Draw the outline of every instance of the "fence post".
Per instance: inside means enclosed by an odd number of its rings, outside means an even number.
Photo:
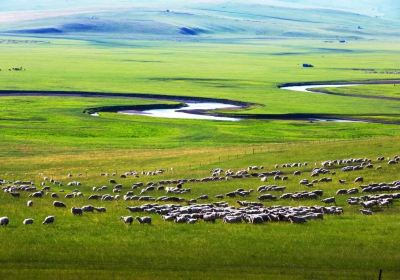
[[[377,279],[382,280],[382,271],[383,273],[382,269],[380,269],[379,274],[379,278]]]

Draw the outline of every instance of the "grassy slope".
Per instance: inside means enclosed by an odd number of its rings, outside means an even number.
[[[125,227],[115,218],[128,213],[123,207],[135,203],[117,202],[90,202],[95,205],[108,207],[108,213],[103,215],[86,215],[82,217],[73,217],[64,210],[53,209],[50,198],[35,200],[36,206],[30,210],[24,206],[26,199],[13,199],[2,192],[1,214],[6,213],[13,219],[9,228],[0,229],[2,250],[0,256],[3,264],[0,274],[10,278],[28,275],[32,278],[40,277],[73,278],[108,278],[114,275],[121,278],[179,278],[202,279],[206,278],[263,279],[287,278],[292,279],[374,279],[379,268],[384,270],[385,279],[395,279],[400,272],[397,265],[400,260],[395,236],[400,235],[400,227],[397,221],[398,205],[372,217],[364,217],[357,213],[359,207],[348,207],[345,202],[346,196],[339,198],[338,205],[345,207],[345,216],[328,217],[323,221],[310,223],[303,226],[283,224],[269,224],[261,226],[215,224],[211,225],[198,224],[193,226],[177,225],[162,222],[159,217],[154,217],[154,225],[150,227],[137,226]],[[54,174],[58,179],[67,180],[66,173],[70,171],[84,173],[82,190],[87,194],[91,186],[105,184],[108,179],[99,177],[99,171],[126,170],[137,167],[156,166],[175,166],[174,172],[168,171],[164,178],[184,176],[199,176],[207,174],[208,169],[215,166],[230,167],[241,167],[251,164],[264,164],[268,170],[274,169],[273,163],[307,159],[311,162],[320,158],[323,153],[326,158],[355,155],[374,157],[381,154],[393,155],[398,149],[398,145],[380,140],[342,143],[300,144],[293,145],[283,144],[266,146],[264,151],[228,159],[228,155],[240,152],[221,149],[216,152],[222,156],[222,162],[218,162],[213,151],[188,151],[182,150],[148,154],[126,150],[112,154],[118,159],[118,164],[104,157],[90,158],[52,156],[52,160],[60,159],[66,168],[45,172],[44,176]],[[204,193],[212,195],[241,187],[254,188],[260,185],[259,179],[240,181],[203,184],[190,184],[193,193],[185,197],[195,197]],[[397,177],[398,168],[385,165],[382,171],[363,171],[337,175],[332,177],[352,180],[357,176],[364,176],[367,182],[386,181]],[[47,229],[38,224],[26,228],[19,223],[24,217],[34,217],[37,221],[49,214],[57,215],[58,222]],[[298,178],[291,177],[285,184],[290,192],[304,189],[297,184]],[[318,185],[326,192],[325,196],[331,196],[339,186],[335,183]],[[68,200],[62,199],[69,205],[84,205],[88,203],[86,199]],[[312,205],[316,202],[289,202],[279,201],[279,204]],[[154,180],[154,178],[122,180],[123,184],[127,186],[139,180]],[[192,164],[203,162],[202,166],[186,166],[189,152]],[[39,157],[30,164],[41,163]],[[71,162],[75,167],[69,169]],[[64,187],[67,191],[73,188]],[[347,187],[356,185],[351,183]]]
[[[7,215],[13,219],[9,228],[0,228],[1,266],[0,273],[6,278],[38,277],[75,278],[164,278],[222,278],[355,279],[376,278],[378,268],[383,268],[386,279],[396,279],[400,272],[397,266],[399,262],[398,243],[394,237],[399,235],[398,206],[371,217],[361,217],[355,208],[346,207],[344,217],[328,217],[323,222],[313,222],[303,226],[277,224],[254,227],[245,225],[227,226],[222,224],[185,226],[172,225],[155,218],[154,226],[125,228],[115,218],[125,213],[125,202],[107,203],[108,213],[103,216],[89,215],[75,219],[65,212],[53,209],[49,198],[37,202],[31,210],[24,207],[25,198],[15,201],[1,192],[0,216]],[[85,173],[83,191],[106,182],[97,175],[102,171],[175,167],[164,177],[193,176],[198,177],[206,175],[211,167],[244,167],[250,164],[262,164],[272,170],[275,163],[298,161],[313,161],[354,156],[394,155],[399,151],[398,136],[397,126],[369,124],[270,122],[247,121],[236,123],[182,120],[169,120],[122,116],[108,113],[97,119],[80,113],[88,106],[148,103],[149,101],[117,99],[113,100],[70,98],[8,98],[1,98],[0,132],[0,177],[39,179],[40,172],[65,180],[68,171]],[[0,84],[3,89],[83,90],[118,92],[141,92],[220,97],[256,102],[267,106],[253,109],[249,112],[283,113],[287,112],[350,113],[354,114],[369,113],[379,114],[386,110],[398,112],[398,103],[332,96],[317,97],[309,94],[282,92],[275,85],[285,82],[327,80],[395,78],[399,75],[371,74],[350,70],[356,68],[394,69],[399,57],[395,43],[377,44],[355,43],[351,47],[355,52],[316,50],[324,43],[313,42],[313,48],[306,47],[311,42],[299,41],[271,41],[232,45],[201,45],[137,42],[131,47],[113,47],[66,41],[53,41],[51,45],[21,46],[0,45],[0,69],[21,65],[28,70],[23,72],[0,71]],[[260,186],[259,180],[192,185],[193,197],[201,193],[217,194],[241,187],[247,188]],[[359,172],[341,175],[351,180],[360,175],[365,175],[367,182],[398,180],[398,167],[385,166],[383,171]],[[26,229],[20,223],[24,217],[33,216],[37,221],[49,214],[56,214],[59,223],[46,229],[38,224]],[[321,186],[329,197],[339,187],[333,183]],[[287,182],[288,190],[301,190],[295,177]],[[306,70],[298,66],[305,61],[315,64],[316,69]],[[68,201],[68,206],[88,204],[86,200]],[[304,52],[302,55],[281,55],[288,52]],[[345,198],[341,198],[337,204],[345,207]]]

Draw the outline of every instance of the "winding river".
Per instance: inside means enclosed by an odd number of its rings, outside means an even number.
[[[172,109],[152,109],[143,111],[133,110],[129,110],[119,111],[118,113],[130,115],[144,115],[153,117],[183,119],[201,119],[205,120],[228,121],[238,121],[242,118],[226,117],[213,115],[207,112],[218,109],[239,109],[244,107],[228,103],[210,102],[189,102],[187,101],[183,107]],[[291,86],[283,87],[280,89],[301,92],[308,92],[318,94],[323,94],[325,93],[314,92],[309,89],[320,88],[354,86],[360,85],[358,84],[320,84],[318,85],[311,85]],[[324,118],[309,118],[308,121],[322,121],[345,122],[359,122],[359,121],[331,118],[330,119]]]
[[[321,92],[312,91],[312,89],[319,88],[334,88],[343,87],[358,86],[362,84],[323,84],[321,85],[307,85],[293,86],[281,87],[281,89],[286,90],[288,90],[300,92],[307,92],[319,94],[326,94]]]
[[[237,109],[243,107],[227,103],[207,102],[186,102],[185,104],[186,106],[176,109],[156,109],[141,111],[127,110],[117,112],[119,113],[131,115],[144,115],[154,117],[166,118],[185,119],[201,119],[206,120],[229,121],[239,121],[239,118],[225,117],[215,116],[207,114],[199,114],[200,112],[204,112],[209,110],[224,109]]]
[[[85,113],[87,113],[94,117],[99,117],[102,112],[117,112],[121,114],[134,115],[143,115],[151,117],[166,118],[207,120],[222,121],[239,121],[243,119],[286,120],[321,121],[344,122],[380,122],[360,119],[342,118],[328,115],[308,114],[249,114],[245,112],[236,112],[235,114],[212,112],[213,110],[222,109],[227,109],[234,110],[247,108],[254,104],[238,101],[234,101],[226,99],[219,99],[198,97],[182,96],[174,96],[158,94],[132,93],[125,94],[119,93],[107,94],[109,93],[83,92],[67,92],[59,91],[55,92],[31,91],[0,91],[0,97],[5,96],[37,96],[88,97],[111,98],[139,98],[155,100],[165,100],[179,102],[181,104],[160,104],[152,105],[124,106],[114,106],[85,109]],[[373,80],[355,83],[347,83],[343,82],[334,84],[288,84],[284,85],[279,89],[300,92],[307,92],[311,94],[331,94],[312,90],[316,88],[331,88],[355,86],[365,84],[388,84],[399,83],[399,80]],[[353,96],[360,98],[373,98],[397,100],[400,98],[388,97]]]

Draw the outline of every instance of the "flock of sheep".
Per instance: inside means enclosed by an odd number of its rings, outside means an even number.
[[[287,163],[275,166],[275,170],[265,172],[263,166],[250,166],[245,169],[237,170],[217,168],[211,170],[211,175],[203,178],[187,178],[154,180],[146,183],[142,182],[133,183],[129,190],[125,191],[126,186],[118,181],[131,177],[136,179],[142,176],[159,176],[167,172],[163,169],[141,172],[131,171],[120,174],[117,180],[117,173],[101,173],[101,177],[112,177],[105,186],[93,187],[91,193],[86,195],[79,189],[82,183],[78,181],[69,181],[65,185],[76,189],[68,193],[60,189],[56,192],[51,191],[55,188],[62,188],[65,183],[45,176],[39,187],[30,181],[16,181],[0,180],[0,185],[3,191],[16,199],[21,199],[26,192],[29,199],[26,203],[26,207],[34,207],[34,199],[49,197],[57,200],[53,201],[53,206],[57,208],[67,208],[67,204],[59,200],[62,195],[64,199],[85,198],[96,201],[112,201],[123,200],[128,202],[133,201],[147,203],[136,206],[127,206],[126,210],[132,213],[141,213],[146,216],[123,216],[119,219],[125,224],[131,225],[135,221],[141,224],[152,224],[152,215],[160,215],[164,221],[191,224],[201,221],[214,223],[218,220],[228,224],[244,222],[254,224],[273,222],[305,223],[309,220],[318,219],[323,219],[324,215],[343,215],[343,208],[336,205],[336,197],[344,195],[353,195],[346,200],[350,206],[359,206],[361,214],[372,215],[375,211],[390,207],[395,201],[400,199],[400,181],[364,184],[364,177],[356,177],[353,182],[361,185],[357,187],[337,189],[336,196],[325,197],[323,188],[292,192],[286,192],[286,186],[282,186],[279,182],[288,181],[289,177],[298,178],[299,185],[309,188],[313,188],[317,185],[334,182],[332,176],[339,172],[350,172],[366,169],[381,169],[382,165],[374,166],[373,161],[367,158],[352,158],[346,159],[325,161],[311,169],[304,171],[309,165],[308,163]],[[228,181],[248,178],[257,178],[264,184],[255,189],[247,189],[241,188],[221,194],[214,195],[214,199],[235,199],[238,206],[230,205],[227,201],[209,202],[211,198],[208,194],[202,194],[191,198],[183,197],[190,195],[193,191],[187,185],[204,183],[216,181]],[[265,202],[274,202],[279,200],[286,201],[318,200],[325,205],[305,206],[265,206]],[[96,207],[90,204],[80,207],[70,207],[70,213],[75,216],[80,216],[88,212],[107,213],[106,207]],[[377,158],[376,163],[381,164],[386,161],[388,165],[400,164],[400,156],[388,158],[382,157]],[[42,224],[53,224],[56,220],[55,215],[50,215],[43,219]],[[0,217],[0,226],[6,226],[11,222],[8,217]],[[21,222],[25,225],[30,225],[34,223],[34,218],[26,218]],[[257,201],[243,200],[251,197],[253,193],[257,193]],[[337,185],[345,185],[347,180],[337,179]],[[301,178],[304,173],[308,173],[311,179]],[[68,174],[67,179],[73,178],[73,174]],[[160,192],[164,192],[162,196],[154,196]],[[286,171],[289,167],[297,170]],[[102,193],[111,190],[113,193]],[[264,183],[273,181],[270,185]],[[354,196],[361,193],[365,195]]]

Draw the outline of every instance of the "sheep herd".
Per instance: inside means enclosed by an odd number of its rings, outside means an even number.
[[[107,208],[103,206],[84,205],[68,207],[69,202],[77,198],[106,203],[117,201],[125,201],[128,206],[124,207],[127,213],[134,213],[135,217],[127,215],[115,218],[127,226],[134,223],[150,225],[155,217],[159,216],[161,220],[180,224],[213,223],[220,221],[227,224],[245,223],[256,224],[275,222],[285,222],[301,224],[311,220],[321,220],[327,215],[340,215],[344,213],[343,207],[337,206],[337,197],[348,196],[347,201],[348,207],[359,207],[359,212],[364,215],[371,215],[386,208],[393,206],[396,201],[400,199],[400,181],[365,183],[366,179],[360,176],[351,178],[351,184],[359,184],[355,187],[343,188],[349,181],[338,177],[338,173],[346,173],[369,169],[381,170],[385,164],[389,166],[400,164],[400,156],[379,157],[374,161],[367,158],[355,158],[330,160],[312,164],[305,162],[287,163],[275,165],[275,170],[265,171],[263,166],[254,165],[239,170],[215,168],[210,171],[210,175],[202,178],[161,179],[130,183],[128,191],[127,178],[138,180],[140,178],[170,175],[166,169],[157,169],[150,171],[129,171],[121,174],[101,172],[100,177],[109,177],[104,185],[91,187],[91,191],[84,193],[82,186],[87,185],[77,179],[71,180],[74,175],[69,173],[64,181],[45,176],[39,186],[32,181],[0,179],[3,192],[15,199],[29,198],[25,207],[36,207],[36,200],[48,197],[53,199],[53,207],[61,209],[70,209],[71,216],[81,216],[87,213],[108,213]],[[244,185],[247,178],[250,183],[258,180],[263,185],[253,188],[238,188],[214,195],[203,193],[193,197],[191,186],[217,182],[238,180],[238,183]],[[277,201],[285,202],[316,201],[323,205],[301,206],[265,205]],[[297,181],[299,186],[308,190],[286,192],[287,188],[283,183],[290,180]],[[328,183],[343,186],[329,196],[325,196],[324,184]],[[53,224],[56,220],[55,215],[49,215],[42,220],[43,225]],[[8,226],[11,221],[8,216],[0,217],[0,226]],[[31,225],[35,222],[31,216],[22,220],[22,225]],[[75,188],[67,193],[62,187]],[[74,176],[81,179],[83,174],[78,174]]]

